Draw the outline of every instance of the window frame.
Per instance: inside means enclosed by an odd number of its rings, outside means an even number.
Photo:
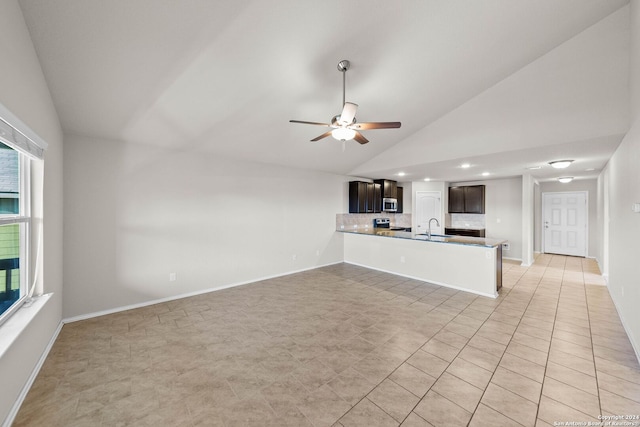
[[[0,226],[16,224],[20,225],[19,275],[20,279],[20,296],[7,310],[0,314],[0,325],[10,318],[27,300],[31,296],[30,277],[31,279],[30,256],[31,212],[31,182],[30,178],[31,170],[31,159],[19,150],[9,147],[15,151],[18,155],[19,195],[19,211],[17,215],[5,214],[0,214]]]

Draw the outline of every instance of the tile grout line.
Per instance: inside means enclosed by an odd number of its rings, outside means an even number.
[[[432,336],[428,340],[412,353],[396,368],[389,374],[373,387],[371,391],[361,398],[357,403],[353,405],[351,409],[356,406],[365,399],[369,400],[373,404],[381,410],[395,421],[398,421],[394,417],[370,399],[368,399],[369,394],[374,390],[387,379],[388,379],[402,388],[406,390],[406,389],[389,378],[401,365],[405,363],[415,354],[428,342],[436,335],[446,327],[449,323],[455,319],[456,315],[455,317],[445,324]],[[424,396],[419,399],[417,404],[413,407],[405,417],[399,424],[399,425],[403,423],[406,419],[409,416],[422,400]],[[427,312],[429,313],[431,312],[442,305],[442,303],[452,297],[452,295],[443,301],[432,309]],[[338,422],[346,415],[351,411],[349,410],[339,418],[336,422]],[[436,380],[436,383],[440,377],[440,375]],[[425,372],[417,368],[415,368],[423,372]],[[446,362],[446,360],[442,359],[441,360]],[[432,388],[430,387],[427,393]],[[413,394],[408,390],[409,393]],[[388,340],[384,342],[386,343],[388,341]],[[436,357],[438,356],[433,355]]]
[[[589,307],[589,300],[584,279],[584,269],[581,262],[582,275],[583,281],[583,290],[585,297],[585,302],[587,314],[587,319],[589,323],[589,328],[590,334],[589,338],[591,343],[591,350],[593,359],[593,363],[594,371],[596,382],[596,390],[598,399],[598,403],[600,415],[603,413],[600,392],[600,387],[598,377],[598,369],[597,369],[595,353],[593,340],[591,324],[591,319]]]
[[[540,279],[536,285],[535,289],[532,293],[528,303],[520,318],[517,325],[508,342],[502,355],[501,356],[495,369],[492,373],[491,377],[481,396],[472,414],[471,418],[467,424],[468,427],[473,419],[473,415],[476,413],[479,406],[480,405],[488,387],[489,387],[497,369],[499,367],[504,355],[507,351],[509,345],[513,339],[513,336],[516,332],[521,323],[523,318],[533,299],[540,285],[540,283],[544,277],[544,272],[540,277]],[[519,424],[520,423],[503,413],[497,410],[495,411],[499,413],[507,418],[508,418]],[[539,407],[539,401],[536,410],[536,421],[537,419],[537,415]],[[545,273],[548,268],[551,261],[545,266]],[[518,282],[524,277],[524,273],[518,281]],[[557,311],[557,305],[556,307],[556,313]],[[545,372],[546,370],[546,364],[545,366]],[[543,379],[544,382],[544,376]],[[541,389],[542,391],[542,386]]]
[[[563,278],[560,283],[560,286],[558,290],[558,294],[556,302],[556,306],[551,334],[547,356],[544,368],[543,381],[541,386],[540,391],[538,402],[536,410],[536,423],[539,418],[540,406],[542,398],[547,369],[549,362],[551,347],[553,340],[553,333],[555,329],[562,291],[562,287],[564,282],[564,274],[566,267],[566,258],[563,267]],[[550,263],[554,256],[552,255]]]
[[[469,345],[469,341],[475,337],[478,332],[482,327],[490,318],[496,311],[504,302],[504,301],[511,292],[512,292],[513,288],[512,286],[506,294],[502,299],[502,300],[492,311],[489,315],[482,323],[478,328],[474,334],[469,338],[468,338],[467,342],[464,346],[464,347],[460,349],[456,355],[456,358],[460,352],[466,347]],[[449,362],[443,359],[440,359],[448,363],[447,368],[445,368],[441,374],[437,377],[435,382],[434,383],[425,394],[418,402],[409,413],[405,417],[401,423],[405,421],[411,413],[413,413],[415,408],[417,407],[424,398],[428,392],[432,390],[433,385],[435,385],[442,375],[446,372],[447,372],[448,367],[454,362]],[[470,302],[465,309],[461,310],[455,317],[448,322],[437,332],[439,332],[443,329],[450,323],[453,321],[459,316],[463,314],[464,310],[465,310],[474,302]],[[447,398],[447,397],[441,395],[435,391],[433,392],[436,393],[442,397],[443,398],[455,405],[468,412],[466,409],[461,407],[461,406]],[[469,383],[463,379],[458,377],[453,374],[449,374],[451,375],[475,387],[474,385]],[[475,409],[471,414],[472,415],[468,423],[466,424],[470,423],[472,418],[475,413]],[[422,346],[416,350],[412,355],[416,353],[421,350]],[[526,272],[526,271],[519,277],[518,281],[523,277]],[[479,367],[479,366],[472,362],[467,362],[473,364]],[[478,406],[477,404],[476,407],[476,411],[480,402],[479,400]],[[503,356],[506,351],[506,346],[505,348],[505,352],[504,350],[503,354]],[[433,337],[432,337],[426,342],[430,341]],[[411,356],[404,361],[406,362]],[[481,349],[479,349],[477,350],[483,351],[485,351]],[[478,299],[477,298],[473,300],[475,301]],[[439,357],[435,355],[434,355],[432,356]],[[527,308],[528,306],[530,304],[527,304]],[[453,333],[456,333],[452,331],[450,331]],[[441,304],[439,306],[443,304],[441,302]],[[438,334],[436,332],[436,334],[434,336]],[[483,390],[483,394],[484,396],[484,392]],[[476,347],[471,346],[474,348]],[[502,358],[501,356],[500,361]],[[498,365],[500,362],[499,360]],[[480,400],[482,399],[482,395],[481,398]],[[532,296],[531,300],[533,298]],[[511,341],[510,339],[509,343]],[[416,415],[420,416],[417,414],[416,414]],[[537,285],[536,288],[537,290]],[[531,299],[529,302],[530,303]],[[519,325],[520,321],[518,324]],[[517,330],[517,325],[516,328]],[[497,365],[496,368],[497,370]],[[492,376],[493,378],[493,373]]]
[[[464,310],[463,308],[454,318],[453,318],[445,324],[423,344],[406,358],[400,365],[400,366],[405,363],[414,355],[419,351],[421,350],[423,346],[427,344],[433,337],[443,330],[447,325],[453,321],[459,316],[461,315]],[[389,379],[395,384],[396,384],[405,390],[407,389],[396,383],[396,382],[389,378],[398,368],[395,368],[392,372],[383,379],[366,395],[362,398],[354,405],[351,407],[353,408],[363,400],[368,397],[369,394],[383,382],[387,379]],[[419,398],[418,402],[414,406],[400,423],[401,425],[411,413],[413,413],[414,409],[418,406],[424,397],[431,390],[431,386],[427,391],[424,396],[420,397]],[[455,295],[462,291],[457,291],[457,292],[453,294],[429,311],[429,313],[439,307],[442,306],[443,303],[451,298]],[[392,419],[396,420],[392,415],[387,413],[384,409],[379,407],[376,403],[369,399],[368,399],[369,401],[384,412],[385,414],[389,415]],[[446,367],[441,374],[437,377],[433,384],[435,384],[442,375],[445,371],[446,373]],[[437,357],[443,361],[448,363],[447,368],[449,367],[452,362],[448,362],[447,360],[442,359],[435,355],[432,356]],[[473,301],[466,306],[465,309],[469,307],[474,301],[476,301],[479,296],[476,296]],[[338,421],[344,417],[350,411],[348,411],[340,417],[337,421]],[[425,372],[420,369],[414,366],[414,367],[422,372]],[[455,403],[456,402],[451,402],[457,406],[460,406]],[[409,393],[414,394],[410,392],[412,391],[407,390]],[[459,355],[459,352],[463,350],[461,348],[458,353]],[[446,399],[446,397],[442,396],[442,397]],[[426,373],[424,374],[431,375],[427,373]],[[486,320],[482,323],[486,322]],[[476,335],[474,333],[474,335],[472,337]],[[451,332],[454,333],[456,332]],[[471,339],[470,337],[469,340]],[[466,343],[465,346],[467,345]]]

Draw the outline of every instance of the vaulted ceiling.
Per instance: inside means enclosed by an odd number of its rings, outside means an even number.
[[[545,163],[560,158],[576,159],[568,172],[577,177],[596,177],[629,128],[628,62],[629,34],[627,0],[412,0],[397,2],[378,0],[276,0],[20,0],[23,12],[65,133],[211,153],[240,159],[375,178],[395,176],[400,170],[408,174],[402,180],[434,179],[456,181],[480,179],[482,171],[495,178],[530,173],[541,180],[558,176]],[[316,144],[308,141],[323,132],[323,128],[289,123],[289,119],[327,122],[342,109],[342,76],[335,66],[343,58],[352,63],[347,75],[347,100],[359,104],[358,121],[402,121],[401,129],[364,131],[370,144],[342,143],[329,137]],[[472,164],[467,170],[458,168],[463,161]]]

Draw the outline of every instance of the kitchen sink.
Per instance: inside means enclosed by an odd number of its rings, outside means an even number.
[[[444,241],[448,238],[455,237],[451,235],[446,235],[432,234],[430,239],[426,234],[419,234],[415,236],[417,237],[416,238],[421,240],[436,241],[440,241],[440,242]]]

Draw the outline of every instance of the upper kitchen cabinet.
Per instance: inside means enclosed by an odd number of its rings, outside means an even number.
[[[349,184],[349,213],[380,213],[382,208],[381,191],[381,186],[376,183],[357,181],[351,181]]]
[[[374,180],[374,183],[381,185],[382,197],[387,198],[397,199],[397,182],[392,180],[385,180],[382,179],[378,180]]]
[[[449,213],[465,213],[465,196],[464,187],[449,187],[449,197],[448,201],[449,205]]]
[[[403,187],[397,187],[397,209],[396,213],[403,213]]]
[[[469,186],[449,187],[449,213],[460,213],[483,214],[485,213],[485,185],[477,185],[473,186]]]

